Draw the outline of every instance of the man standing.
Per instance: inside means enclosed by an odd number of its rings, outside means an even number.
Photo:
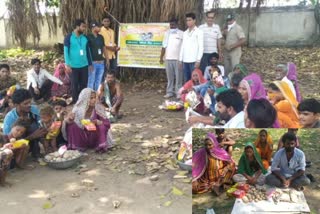
[[[209,58],[210,54],[214,53],[218,53],[221,58],[222,56],[221,42],[222,36],[221,31],[219,25],[215,24],[214,22],[215,14],[213,10],[206,12],[206,23],[200,26],[199,25],[199,29],[203,31],[204,45],[204,52],[201,61],[200,69],[201,67],[202,72],[204,72],[206,67],[210,64],[209,62]]]
[[[104,17],[102,21],[103,26],[102,27],[100,31],[100,34],[103,36],[109,59],[110,60],[110,64],[109,69],[112,70],[116,71],[117,69],[117,63],[116,56],[116,52],[120,50],[120,47],[117,47],[115,41],[115,34],[113,30],[113,29],[110,28],[111,24],[111,18],[109,17]]]
[[[306,164],[304,152],[297,148],[296,148],[296,136],[292,133],[286,133],[282,138],[284,143],[284,147],[275,153],[272,164],[271,169],[272,173],[266,177],[266,184],[272,186],[289,188],[288,187],[296,188],[298,190],[303,190],[303,186],[309,185],[310,181],[305,174],[305,170]]]
[[[51,97],[51,88],[54,82],[60,85],[64,84],[61,80],[54,76],[44,69],[41,68],[41,62],[39,59],[35,58],[31,60],[31,64],[33,67],[31,70],[27,71],[27,88],[29,91],[33,99],[37,102],[41,102],[41,100],[46,101]]]
[[[226,34],[225,51],[224,58],[225,74],[226,76],[232,71],[236,64],[239,64],[242,52],[241,51],[241,46],[246,42],[245,35],[241,26],[236,23],[235,18],[233,14],[229,14],[227,17],[227,23],[228,25],[224,32]]]
[[[75,24],[73,32],[69,34],[65,37],[64,44],[64,57],[66,65],[66,72],[71,73],[72,97],[72,103],[74,104],[78,99],[79,94],[81,90],[87,87],[88,79],[88,65],[91,72],[93,70],[92,63],[92,59],[88,43],[87,37],[83,34],[86,28],[86,25],[84,21],[79,19],[75,21]]]
[[[176,19],[172,19],[170,22],[170,28],[165,34],[163,41],[163,46],[161,52],[160,59],[160,63],[163,64],[164,62],[164,55],[166,55],[166,59],[165,64],[166,68],[167,80],[168,81],[166,94],[163,98],[168,98],[173,97],[175,94],[179,100],[179,95],[178,91],[182,86],[182,79],[183,77],[182,72],[179,68],[178,63],[181,46],[183,39],[183,32],[178,29],[178,23]],[[175,82],[175,87],[174,85]]]
[[[200,63],[203,53],[203,33],[196,25],[196,15],[193,13],[187,13],[186,16],[186,23],[188,27],[188,29],[184,32],[183,36],[183,40],[179,59],[180,63],[183,63],[184,82],[188,82],[191,78],[191,74],[195,67],[196,68],[200,68]]]
[[[93,22],[90,24],[92,33],[88,35],[89,43],[90,50],[92,54],[93,66],[94,67],[93,71],[89,72],[88,85],[88,87],[96,91],[97,91],[102,81],[103,76],[105,69],[105,64],[107,68],[109,62],[108,55],[103,36],[99,35],[100,28],[99,24],[97,22]]]

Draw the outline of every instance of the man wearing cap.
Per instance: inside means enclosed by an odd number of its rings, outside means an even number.
[[[28,71],[27,72],[27,88],[29,91],[31,95],[34,100],[35,101],[40,103],[40,102],[49,100],[49,99],[51,95],[51,88],[54,82],[60,85],[64,84],[61,80],[56,77],[52,75],[46,70],[42,68],[41,67],[41,61],[37,58],[35,58],[31,60],[31,65],[34,67]]]
[[[199,26],[199,29],[203,31],[204,43],[204,52],[201,61],[200,69],[201,67],[202,72],[204,72],[206,68],[210,63],[209,62],[209,56],[214,53],[218,53],[221,59],[222,57],[222,53],[221,44],[222,34],[219,25],[218,25],[214,23],[215,13],[213,10],[209,10],[211,11],[206,12],[206,23],[202,25]]]
[[[87,36],[89,41],[89,45],[92,56],[93,66],[94,69],[91,71],[89,71],[88,78],[88,85],[87,87],[97,91],[99,86],[102,81],[103,76],[105,68],[105,66],[107,67],[109,63],[108,55],[103,36],[99,34],[100,30],[100,26],[97,22],[93,21],[90,25],[91,29],[91,33]]]
[[[235,17],[232,13],[227,16],[227,25],[228,23],[227,29],[225,29],[226,36],[225,49],[224,61],[225,71],[225,75],[228,75],[233,69],[235,65],[240,63],[241,53],[241,46],[246,42],[245,35],[241,26],[236,23]]]

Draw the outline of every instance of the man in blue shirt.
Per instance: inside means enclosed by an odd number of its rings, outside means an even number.
[[[310,185],[310,180],[306,177],[305,172],[305,167],[306,165],[304,152],[296,148],[296,136],[292,133],[287,133],[283,135],[282,139],[284,143],[284,147],[277,151],[274,156],[271,168],[272,173],[266,177],[266,183],[271,186],[282,187],[292,187],[298,190],[303,190],[303,186]]]
[[[65,38],[64,43],[64,56],[66,67],[66,71],[71,74],[72,98],[72,103],[76,103],[81,90],[87,87],[88,79],[88,65],[91,72],[93,70],[91,53],[89,47],[89,43],[87,38],[84,34],[86,27],[84,20],[75,20],[75,27],[72,33],[68,34]]]
[[[28,129],[26,134],[25,139],[30,141],[29,145],[31,150],[33,159],[38,159],[40,156],[40,148],[38,143],[40,138],[44,137],[48,132],[45,128],[40,128],[38,122],[40,120],[39,111],[37,107],[32,105],[31,104],[32,97],[28,90],[24,89],[19,89],[14,92],[12,96],[12,100],[16,107],[6,114],[3,124],[3,134],[8,135],[11,131],[11,129],[14,123],[19,119],[24,119],[30,122],[30,125]]]

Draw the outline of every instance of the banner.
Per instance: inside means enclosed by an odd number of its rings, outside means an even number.
[[[120,49],[118,53],[118,65],[125,67],[155,68],[165,68],[164,65],[159,63],[162,46],[162,43],[165,32],[169,29],[169,23],[134,23],[132,24],[121,24],[119,28],[119,37],[118,41]]]

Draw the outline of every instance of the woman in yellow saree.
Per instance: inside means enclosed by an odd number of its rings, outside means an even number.
[[[283,81],[274,81],[273,83],[269,84],[268,91],[268,97],[269,101],[273,104],[277,111],[278,120],[281,128],[298,128],[300,127],[299,122],[297,109],[298,103],[295,98],[287,83]]]
[[[257,138],[255,142],[254,143],[256,147],[257,152],[259,153],[261,157],[262,163],[265,169],[267,169],[269,168],[273,150],[273,142],[271,137],[265,129],[262,129],[259,133]]]

